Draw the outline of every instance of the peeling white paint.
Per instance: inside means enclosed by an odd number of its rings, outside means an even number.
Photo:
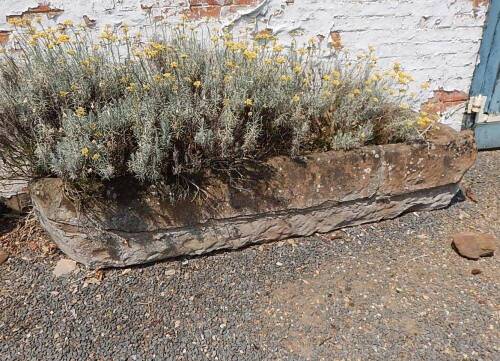
[[[298,31],[302,34],[296,38],[302,43],[311,37],[321,35],[328,39],[331,31],[339,32],[344,46],[354,52],[366,50],[370,44],[375,47],[382,67],[387,67],[397,60],[417,79],[413,91],[417,92],[421,103],[432,96],[432,90],[439,89],[468,91],[476,62],[485,19],[486,7],[473,8],[473,0],[262,0],[254,6],[232,11],[227,7],[221,12],[221,19],[210,20],[220,26],[232,26],[237,31],[250,27],[259,29],[270,28],[285,42],[290,42],[292,31]],[[51,7],[65,10],[59,16],[45,21],[52,26],[69,18],[79,24],[85,15],[96,21],[96,30],[108,24],[115,26],[125,23],[132,28],[145,28],[154,24],[155,18],[162,17],[168,22],[176,22],[183,11],[189,9],[189,0],[58,0],[49,2]],[[19,14],[40,4],[34,0],[2,0],[0,11],[0,30],[9,29],[5,16]],[[431,84],[428,90],[421,89],[419,84],[427,81]]]

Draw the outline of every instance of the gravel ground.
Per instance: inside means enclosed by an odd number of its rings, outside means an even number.
[[[240,251],[216,253],[208,256],[178,260],[147,266],[93,273],[81,268],[67,276],[55,278],[52,272],[61,254],[48,255],[27,251],[13,257],[0,267],[0,359],[6,360],[364,360],[500,360],[500,265],[498,255],[473,262],[459,257],[450,247],[450,236],[454,231],[477,230],[500,235],[499,201],[500,197],[500,151],[480,153],[477,165],[464,179],[464,185],[470,189],[469,195],[478,201],[465,200],[444,210],[406,215],[394,220],[352,228],[335,233],[339,238],[325,235],[250,247]],[[473,276],[472,269],[479,269],[481,273]]]

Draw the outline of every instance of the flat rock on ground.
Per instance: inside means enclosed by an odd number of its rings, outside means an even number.
[[[67,275],[74,271],[77,267],[77,265],[75,261],[69,259],[65,259],[63,258],[58,261],[54,268],[53,272],[54,276],[59,277]]]
[[[481,257],[493,256],[496,249],[496,243],[498,242],[494,236],[490,234],[486,234],[475,232],[462,232],[453,235],[453,244],[459,254],[466,258],[478,260]]]
[[[500,360],[500,321],[498,311],[500,300],[500,264],[498,255],[473,261],[459,256],[450,245],[451,235],[460,232],[480,232],[500,236],[499,202],[500,196],[500,151],[480,153],[477,165],[467,175],[463,183],[475,194],[477,203],[467,200],[443,210],[406,215],[393,220],[346,229],[342,232],[249,247],[244,249],[126,269],[109,270],[100,275],[82,270],[57,278],[52,273],[57,262],[65,256],[58,254],[44,257],[37,253],[27,251],[16,254],[0,268],[0,353],[2,360],[348,360]]]

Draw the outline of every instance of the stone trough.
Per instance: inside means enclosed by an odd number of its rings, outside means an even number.
[[[252,178],[257,180],[239,188],[230,187],[217,177],[209,177],[200,197],[172,204],[153,193],[135,192],[133,186],[124,182],[109,187],[107,191],[108,199],[96,203],[78,206],[64,193],[62,180],[54,178],[40,179],[31,183],[30,190],[33,203],[42,225],[61,249],[70,257],[92,268],[118,267],[151,262],[183,255],[198,255],[221,249],[235,249],[251,244],[327,232],[344,227],[393,218],[405,212],[446,208],[459,191],[459,181],[476,160],[476,150],[472,132],[457,132],[441,125],[439,130],[434,130],[427,142],[411,144],[395,144],[365,147],[349,151],[332,151],[307,155],[298,160],[278,156],[267,161],[262,170],[256,170]]]

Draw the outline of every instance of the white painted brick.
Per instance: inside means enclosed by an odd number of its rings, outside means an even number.
[[[341,35],[344,46],[354,52],[367,49],[368,45],[375,45],[382,66],[388,66],[397,60],[412,72],[418,83],[431,80],[431,89],[461,90],[468,91],[476,62],[486,11],[484,6],[473,10],[473,0],[295,0],[294,4],[287,5],[285,0],[262,0],[257,14],[245,15],[245,12],[229,13],[228,18],[222,19],[221,23],[234,25],[236,31],[254,23],[256,17],[259,28],[270,27],[284,42],[291,41],[290,31],[301,30],[303,34],[298,37],[299,43],[319,34],[326,36],[332,31],[338,31]],[[79,24],[84,14],[97,21],[97,29],[107,24],[116,25],[123,23],[139,28],[151,26],[153,16],[163,15],[170,21],[177,21],[179,15],[190,3],[186,0],[52,0],[49,6],[63,9],[64,13],[58,18],[47,21],[53,25],[68,18]],[[39,0],[0,0],[0,30],[8,29],[6,15],[19,14],[31,7],[37,7]],[[424,101],[432,92],[422,90],[415,83],[414,90],[419,92],[420,99]],[[152,8],[148,10],[141,8],[141,4]]]

